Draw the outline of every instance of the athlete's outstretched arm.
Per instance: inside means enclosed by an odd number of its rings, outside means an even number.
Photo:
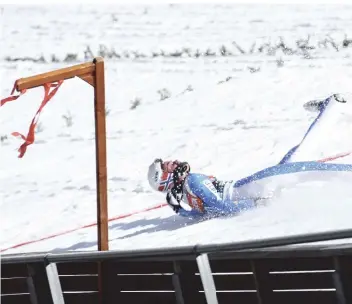
[[[194,209],[188,210],[182,208],[181,203],[181,198],[179,197],[174,197],[177,195],[171,191],[168,191],[166,198],[166,200],[168,204],[173,210],[175,213],[181,216],[194,219],[202,217],[204,214]]]
[[[177,214],[183,217],[191,218],[194,219],[198,219],[204,217],[204,213],[202,213],[194,209],[190,210],[186,210],[181,207],[178,212]]]

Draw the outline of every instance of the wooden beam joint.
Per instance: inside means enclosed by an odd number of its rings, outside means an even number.
[[[40,74],[34,76],[18,79],[16,83],[16,90],[19,92],[25,89],[29,89],[37,87],[45,84],[46,83],[51,83],[76,77],[76,76],[81,78],[88,83],[92,85],[95,80],[90,77],[95,74],[96,68],[96,64],[103,61],[103,57],[97,57],[91,62],[75,65],[70,67],[64,68],[49,72]]]

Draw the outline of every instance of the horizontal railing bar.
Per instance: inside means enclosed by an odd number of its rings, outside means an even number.
[[[284,246],[293,245],[299,245],[307,243],[321,242],[326,241],[330,241],[342,239],[352,238],[352,229],[343,229],[345,230],[327,231],[323,232],[300,235],[296,235],[264,239],[260,240],[250,241],[244,241],[236,243],[228,243],[213,245],[203,245],[198,249],[202,252],[212,253],[213,252],[219,252],[239,250],[256,249]],[[297,248],[292,249],[296,250]]]
[[[237,257],[245,253],[247,258],[250,253],[251,258],[269,256],[275,256],[275,251],[278,253],[285,251],[290,254],[295,251],[308,255],[312,248],[311,246],[301,246],[287,247],[287,245],[291,245],[335,240],[348,238],[352,238],[352,229],[346,230],[331,231],[301,235],[295,235],[287,237],[269,238],[260,240],[218,244],[187,246],[172,248],[144,249],[128,250],[120,251],[116,250],[102,251],[89,251],[64,253],[32,254],[2,255],[1,263],[29,262],[38,261],[44,258],[49,262],[55,262],[96,261],[114,259],[134,259],[138,258],[145,259],[151,259],[158,258],[159,260],[192,259],[197,255],[203,253],[226,255],[230,251],[233,258],[235,250]],[[314,247],[315,254],[320,251],[321,255],[333,253],[342,254],[351,252],[352,248],[352,242],[350,244],[336,245],[324,245]],[[241,252],[248,250],[253,252]]]
[[[318,245],[302,246],[292,247],[294,246],[287,247],[285,246],[279,247],[259,248],[251,250],[252,249],[228,251],[230,250],[209,253],[209,258],[224,259],[228,258],[229,256],[233,259],[253,259],[274,258],[307,257],[305,258],[314,257],[322,257],[344,255],[352,254],[352,242],[348,244],[338,245],[324,245],[326,246]]]
[[[65,260],[68,261],[87,259],[91,261],[96,260],[114,258],[132,258],[153,256],[154,257],[171,257],[181,255],[185,255],[231,251],[238,250],[255,249],[305,243],[348,238],[352,238],[352,229],[343,230],[301,235],[296,235],[288,237],[271,238],[260,240],[238,242],[234,243],[210,245],[201,245],[172,248],[165,248],[142,250],[114,251],[116,250],[104,252],[82,252],[78,254],[73,253],[51,254],[48,256],[48,260],[52,262],[57,261],[57,262]]]
[[[352,243],[346,243],[348,244],[324,245],[326,246],[318,245],[290,246],[279,247],[261,248],[253,250],[248,249],[244,250],[228,251],[213,253],[209,256],[216,256],[216,258],[226,258],[230,256],[237,259],[248,258],[256,259],[259,258],[267,258],[274,257],[272,258],[287,257],[305,257],[316,256],[318,255],[322,257],[328,255],[344,255],[352,252]],[[22,260],[29,263],[32,262],[41,262],[50,254],[41,252],[39,253],[7,254],[2,256],[3,261],[7,264],[14,263],[18,263]],[[178,260],[193,260],[195,255],[193,251],[191,255],[186,255],[178,256],[173,254],[173,250],[170,254],[165,252],[163,259],[161,258],[158,260],[174,260],[176,256]],[[142,256],[141,260],[146,261],[151,260],[151,261],[155,260],[155,256]],[[74,252],[75,255],[81,252]],[[136,258],[132,259],[136,261]]]
[[[1,264],[24,263],[29,263],[44,262],[45,259],[48,254],[46,253],[20,253],[18,254],[13,254],[1,255]]]

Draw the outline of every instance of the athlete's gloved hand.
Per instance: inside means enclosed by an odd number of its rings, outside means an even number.
[[[173,172],[173,181],[174,185],[172,189],[168,191],[166,198],[168,204],[177,214],[181,208],[180,202],[181,202],[183,194],[183,186],[184,180],[187,175],[190,171],[190,167],[188,163],[186,162],[179,162]]]
[[[185,178],[190,171],[190,165],[186,162],[180,162],[174,170],[173,173],[174,185],[182,184]]]
[[[169,189],[166,196],[166,200],[169,206],[173,209],[175,213],[178,213],[181,207],[180,203],[182,198],[182,193],[181,195],[176,192],[178,191],[174,188],[173,187],[170,191]]]
[[[225,183],[230,183],[233,181],[227,181],[227,182],[219,180],[215,178],[212,181],[213,184],[218,193],[223,193],[225,185],[227,184]]]

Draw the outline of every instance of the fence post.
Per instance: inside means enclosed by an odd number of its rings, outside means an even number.
[[[50,288],[46,271],[45,263],[35,263],[33,264],[27,264],[27,268],[29,277],[27,279],[28,288],[30,293],[31,302],[34,304],[53,304],[53,300],[51,295]]]
[[[48,278],[51,293],[53,301],[54,304],[65,304],[63,294],[59,277],[57,269],[56,263],[51,263],[46,266],[46,270]]]
[[[198,285],[195,284],[195,280],[200,279],[196,274],[197,270],[196,260],[189,261],[175,260],[173,261],[174,273],[172,279],[173,285],[175,290],[176,302],[178,304],[197,303],[201,301],[200,298],[201,294],[200,294]]]
[[[352,258],[347,256],[333,256],[335,272],[333,274],[334,284],[336,289],[336,293],[337,299],[338,304],[342,304],[351,303],[352,297],[352,289],[351,291],[352,285],[352,265],[351,267]]]
[[[209,261],[208,256],[207,254],[200,254],[196,259],[202,282],[204,291],[205,292],[206,300],[208,304],[218,304],[215,285],[213,278]]]
[[[95,113],[95,133],[96,155],[96,173],[97,195],[97,221],[98,229],[98,250],[108,250],[108,228],[107,195],[107,173],[106,140],[106,124],[105,101],[105,85],[104,66],[104,62],[102,58],[95,58],[93,62],[95,65],[94,103]]]

